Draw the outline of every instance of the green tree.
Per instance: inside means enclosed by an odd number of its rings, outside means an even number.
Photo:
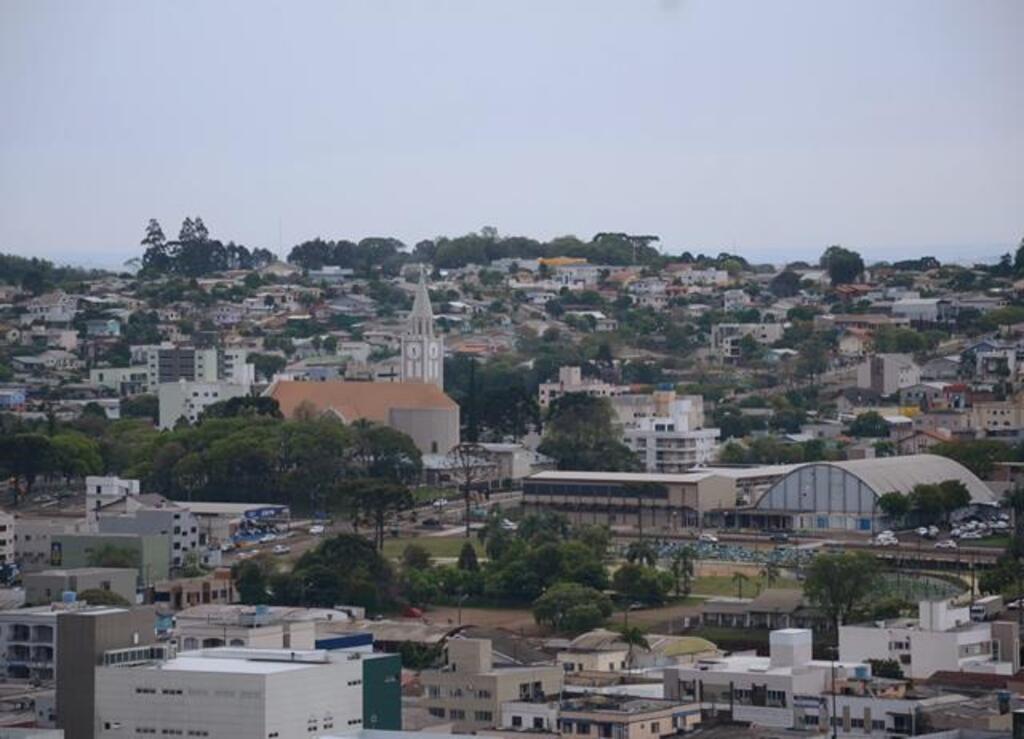
[[[15,434],[0,436],[0,468],[4,469],[14,480],[15,502],[31,493],[38,476],[52,470],[54,466],[55,456],[51,439],[41,434],[29,433]]]
[[[835,554],[820,554],[813,559],[807,570],[804,585],[804,592],[810,602],[820,609],[831,622],[837,633],[839,626],[847,621],[872,595],[876,586],[878,567],[874,557],[864,552]]]
[[[760,573],[760,577],[766,588],[771,588],[781,579],[782,573],[779,564],[774,561],[767,561],[762,567]]]
[[[119,594],[109,590],[98,588],[82,590],[77,594],[77,598],[93,606],[101,606],[130,607],[132,604]]]
[[[404,569],[426,570],[431,566],[431,556],[428,550],[420,544],[409,544],[404,549],[402,555],[402,563]]]
[[[769,284],[769,289],[774,296],[780,298],[793,297],[799,293],[801,285],[801,278],[797,273],[789,270],[785,270],[775,276]]]
[[[123,418],[143,418],[151,420],[153,423],[157,423],[159,419],[159,405],[157,396],[150,394],[141,394],[131,397],[122,399],[121,404],[121,414]]]
[[[696,553],[690,546],[684,546],[674,551],[670,560],[670,569],[673,579],[676,598],[687,596],[691,593],[694,574],[694,563],[696,559]]]
[[[898,660],[894,659],[870,659],[866,661],[871,665],[873,677],[901,680],[905,677],[901,666]]]
[[[357,421],[350,427],[353,434],[351,454],[353,460],[363,476],[381,478],[408,483],[418,478],[422,467],[422,459],[421,454],[415,443],[407,434],[387,426],[367,421]]]
[[[635,649],[640,648],[649,651],[650,645],[645,633],[641,628],[634,626],[626,626],[621,629],[619,640],[627,645],[628,649],[627,656],[627,665],[631,670],[635,662]]]
[[[851,435],[859,438],[868,437],[872,438],[885,437],[889,436],[889,430],[888,425],[883,417],[874,410],[859,414],[852,422],[847,432]]]
[[[743,588],[751,579],[744,573],[738,571],[733,574],[731,579],[737,587],[737,598],[743,598]]]
[[[821,266],[828,271],[833,287],[854,282],[864,273],[864,264],[860,255],[856,252],[835,245],[829,247],[822,256],[820,262]]]
[[[378,550],[383,550],[386,526],[391,517],[412,507],[414,501],[411,492],[404,484],[370,478],[351,481],[342,488],[341,495],[344,501],[344,508],[372,524],[374,532],[374,541]]]
[[[635,456],[621,441],[614,419],[614,412],[607,398],[596,398],[574,392],[557,399],[550,407],[544,435],[539,451],[556,459],[559,469],[586,470],[626,471],[635,470],[639,466]]]
[[[652,545],[648,542],[641,540],[631,541],[628,546],[625,555],[627,562],[645,565],[653,567],[656,563],[657,559],[657,555]]]
[[[535,623],[546,625],[559,632],[578,633],[596,628],[604,623],[612,614],[612,605],[607,596],[597,590],[574,583],[559,583],[549,587],[533,604],[532,609]]]
[[[896,491],[890,491],[879,496],[877,503],[878,507],[890,521],[899,522],[910,512],[910,500],[908,496]]]
[[[87,560],[90,567],[133,568],[138,569],[141,563],[138,550],[107,543],[99,546],[87,554]]]
[[[475,548],[470,541],[466,541],[461,548],[457,564],[458,569],[469,571],[479,571],[479,565]]]
[[[632,601],[636,601],[647,604],[659,604],[664,602],[673,585],[671,575],[653,568],[639,564],[626,563],[614,572],[612,582],[613,588],[622,596]]]
[[[70,485],[71,481],[76,478],[83,478],[88,475],[97,475],[103,473],[103,462],[98,443],[82,434],[73,432],[63,432],[52,437],[51,442],[54,468],[64,476],[66,484]]]

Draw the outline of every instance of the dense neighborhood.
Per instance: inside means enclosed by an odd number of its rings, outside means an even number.
[[[89,271],[16,256],[0,256],[0,467],[4,472],[1,524],[0,727],[38,727],[30,736],[81,739],[136,736],[285,737],[371,732],[660,739],[672,736],[951,736],[1003,736],[1021,727],[1021,627],[1024,608],[1024,246],[993,264],[943,264],[932,258],[867,264],[854,250],[831,245],[816,263],[755,264],[736,254],[670,254],[654,236],[613,233],[539,241],[493,230],[407,245],[393,238],[304,241],[280,256],[214,238],[200,217],[188,217],[172,241],[155,219],[146,226],[137,257],[118,271]]]

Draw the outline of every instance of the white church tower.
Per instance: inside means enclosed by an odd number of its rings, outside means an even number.
[[[419,282],[410,316],[409,325],[401,341],[401,381],[406,382],[418,382],[433,383],[443,389],[443,366],[444,354],[443,339],[435,334],[433,315],[425,279],[425,273],[421,270]]]

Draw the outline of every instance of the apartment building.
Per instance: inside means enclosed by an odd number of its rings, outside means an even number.
[[[53,564],[54,552],[54,538],[66,534],[85,532],[87,528],[85,519],[32,518],[19,517],[16,521],[14,534],[15,546],[15,558],[22,573],[33,572],[50,568]]]
[[[704,428],[703,398],[699,396],[677,396],[674,390],[655,392],[649,395],[624,395],[614,398],[612,402],[623,428],[623,441],[639,458],[647,472],[660,473],[678,473],[687,471],[693,467],[715,461],[720,433],[718,428]]]
[[[9,679],[25,679],[46,682],[54,680],[56,661],[56,620],[59,606],[46,605],[37,607],[0,611],[0,674]]]
[[[156,615],[153,607],[123,608],[98,607],[64,612],[57,617],[56,628],[60,657],[56,670],[56,702],[57,724],[64,731],[65,739],[102,739],[107,736],[97,718],[96,692],[97,666],[104,663],[105,655],[116,649],[118,664],[129,664],[135,660],[144,660],[165,652],[168,647],[157,645],[154,629]]]
[[[134,568],[116,568],[95,567],[71,569],[52,569],[26,574],[23,578],[26,605],[47,605],[60,600],[66,592],[79,593],[89,590],[99,590],[116,594],[129,603],[135,603],[138,574]]]
[[[446,664],[440,669],[422,671],[421,678],[425,693],[421,703],[432,717],[452,723],[455,732],[466,732],[496,726],[501,719],[501,708],[506,702],[520,700],[536,700],[560,693],[563,680],[563,668],[553,665],[517,666],[495,666],[491,641],[484,639],[452,639],[447,643]]]
[[[539,384],[539,405],[543,408],[547,408],[552,402],[565,395],[577,393],[583,394],[593,397],[613,397],[627,392],[628,388],[611,384],[597,379],[589,378],[583,378],[581,368],[577,366],[568,366],[559,368],[558,381]]]
[[[918,385],[921,380],[921,370],[910,355],[904,354],[877,354],[868,358],[857,367],[857,387],[861,388],[870,389],[884,396],[892,395],[903,389]]]
[[[698,726],[701,718],[699,705],[695,702],[681,703],[675,701],[614,695],[589,695],[557,701],[511,701],[502,706],[502,728],[530,733],[543,732],[557,732],[563,737],[586,737],[590,739],[660,739],[690,731]]]
[[[99,511],[106,506],[130,496],[138,496],[141,491],[141,484],[139,480],[133,479],[123,479],[116,476],[86,476],[85,481],[86,519],[88,524],[96,531]]]
[[[186,508],[167,502],[156,505],[142,505],[137,497],[126,498],[105,507],[98,512],[96,523],[98,534],[128,534],[142,536],[165,536],[167,541],[169,562],[172,573],[184,567],[189,554],[194,554],[201,558],[199,524],[197,518]]]
[[[134,739],[140,735],[234,739],[269,737],[275,739],[318,739],[361,730],[364,725],[364,661],[376,659],[372,653],[355,651],[297,650],[222,648],[181,654],[167,659],[118,663],[124,650],[107,652],[96,672],[95,736],[113,739]]]
[[[898,661],[906,677],[924,680],[939,671],[971,672],[993,674],[1014,674],[1019,668],[1019,653],[1020,639],[1015,622],[971,622],[969,607],[953,607],[949,601],[920,601],[918,619],[901,618],[871,623],[840,626],[839,634],[839,653],[841,661],[865,661],[871,659],[892,659]]]
[[[720,323],[712,325],[711,334],[711,352],[722,361],[732,361],[740,357],[741,349],[741,343],[744,338],[751,337],[759,346],[769,346],[782,338],[786,325],[782,323]]]
[[[312,649],[317,641],[317,621],[348,620],[346,614],[328,609],[315,609],[219,604],[206,604],[187,608],[177,613],[175,618],[174,639],[180,652],[225,646],[234,647],[288,649]]]
[[[827,725],[829,707],[821,695],[831,683],[832,667],[831,662],[812,659],[812,631],[804,629],[783,629],[770,632],[769,657],[737,655],[699,661],[695,664],[670,668],[664,670],[664,694],[666,699],[685,703],[696,702],[707,716],[781,729],[807,729]],[[835,664],[835,675],[841,679],[856,676],[867,678],[871,676],[870,665],[841,660]]]
[[[16,520],[14,515],[6,511],[0,510],[0,567],[6,566],[14,563],[16,559],[16,539],[15,530]]]
[[[160,384],[157,390],[159,402],[159,428],[164,430],[173,428],[178,421],[182,419],[194,424],[205,409],[213,404],[236,397],[243,397],[249,394],[251,386],[224,381],[187,381],[183,379],[178,381]]]

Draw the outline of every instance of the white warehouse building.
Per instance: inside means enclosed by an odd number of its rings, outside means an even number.
[[[280,739],[314,739],[362,729],[363,707],[363,667],[360,653],[351,651],[252,649],[222,648],[187,653],[164,662],[148,663],[135,666],[102,666],[96,671],[96,719],[101,735],[111,739],[146,736],[217,737],[221,739],[252,739],[259,736]]]

